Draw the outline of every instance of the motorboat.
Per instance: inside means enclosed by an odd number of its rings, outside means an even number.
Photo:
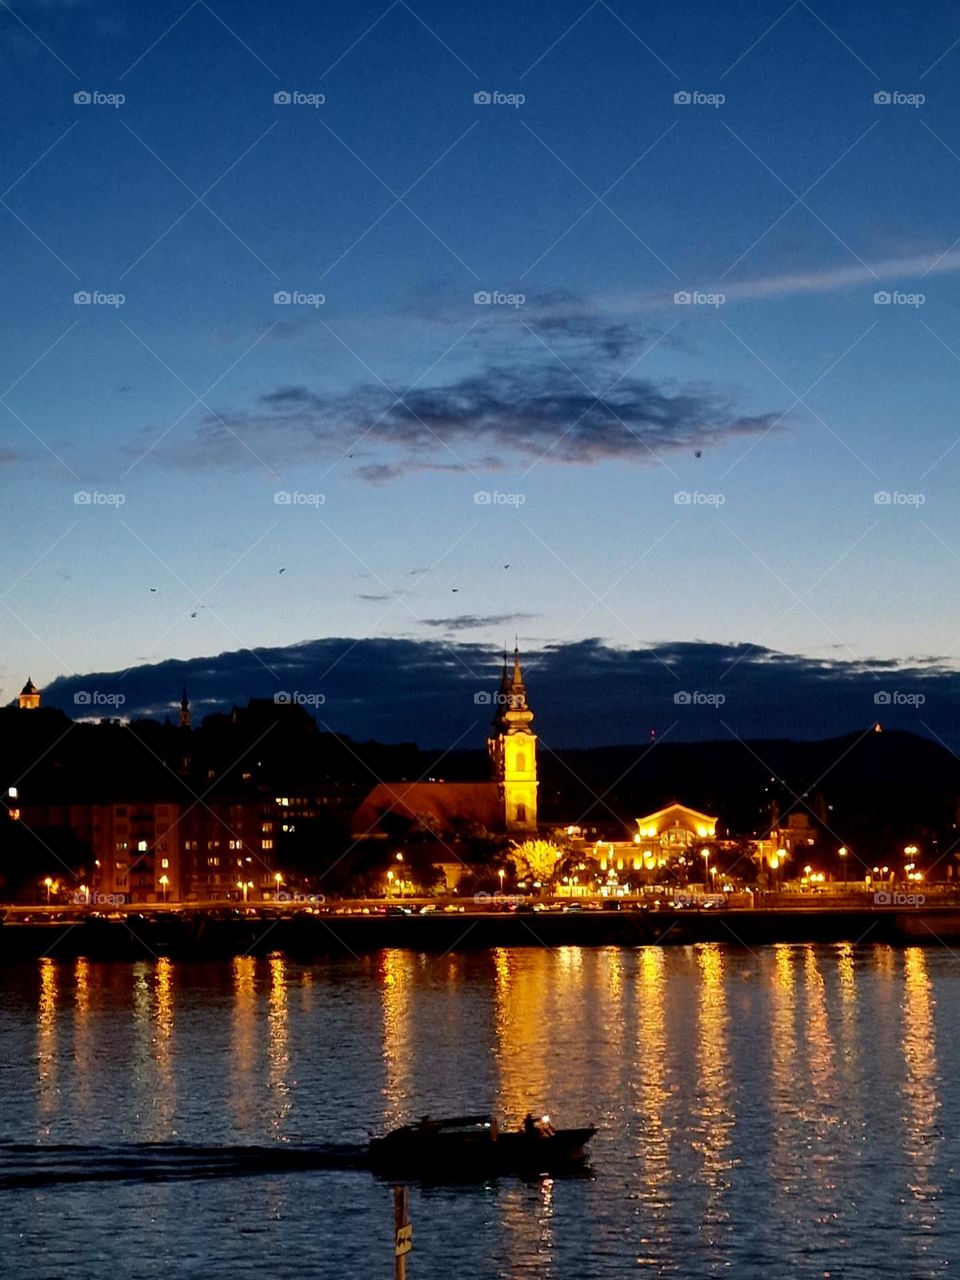
[[[369,1161],[374,1172],[390,1176],[426,1178],[484,1178],[501,1174],[528,1174],[574,1172],[586,1162],[586,1145],[596,1132],[594,1126],[569,1129],[555,1129],[548,1116],[536,1117],[528,1115],[518,1129],[502,1129],[491,1115],[468,1115],[441,1119],[425,1116],[417,1122],[397,1128],[383,1137],[372,1139],[369,1145]]]

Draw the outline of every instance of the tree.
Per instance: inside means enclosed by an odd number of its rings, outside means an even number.
[[[529,839],[520,844],[514,844],[512,854],[528,876],[545,886],[555,874],[561,855],[561,850],[552,842],[540,839]]]

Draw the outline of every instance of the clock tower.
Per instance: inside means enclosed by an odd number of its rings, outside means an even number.
[[[519,649],[515,647],[512,675],[508,668],[506,653],[493,723],[488,741],[488,747],[503,809],[505,825],[508,832],[523,835],[534,835],[537,830],[537,793],[536,736],[529,728],[534,716],[527,703],[526,692],[521,670]]]

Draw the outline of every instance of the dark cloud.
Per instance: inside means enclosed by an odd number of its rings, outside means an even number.
[[[933,659],[907,664],[884,660],[859,662],[788,655],[757,646],[670,642],[651,649],[623,649],[590,640],[548,646],[525,656],[525,669],[538,732],[547,747],[647,742],[651,731],[675,739],[826,737],[866,727],[875,721],[941,738],[960,749],[960,673]],[[327,638],[290,646],[138,667],[126,672],[62,678],[44,691],[44,702],[78,715],[77,692],[123,693],[126,716],[172,714],[186,683],[197,715],[279,692],[324,695],[316,717],[326,726],[361,739],[414,740],[426,746],[481,743],[489,718],[488,696],[499,676],[500,654],[493,647],[465,641]]]
[[[472,367],[443,382],[416,386],[399,400],[380,384],[364,383],[345,393],[320,391],[305,385],[287,385],[268,392],[246,409],[206,413],[186,442],[166,442],[151,455],[169,464],[192,467],[252,464],[258,459],[273,468],[348,455],[357,479],[382,484],[415,471],[493,471],[543,460],[555,465],[589,465],[617,459],[652,466],[672,452],[704,448],[736,437],[756,437],[773,429],[781,419],[775,410],[752,414],[740,412],[726,395],[710,389],[680,386],[629,372],[655,336],[628,321],[606,315],[568,295],[556,294],[478,329],[485,345],[471,356]]]
[[[510,624],[529,620],[539,615],[520,612],[495,615],[478,615],[462,614],[447,618],[423,619],[426,626],[453,631],[472,630],[486,627]]]

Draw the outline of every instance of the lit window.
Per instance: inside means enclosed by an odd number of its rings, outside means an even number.
[[[269,850],[274,847],[274,843],[272,839],[263,839],[262,842],[262,848],[265,850]]]
[[[161,858],[161,869],[168,869],[170,864],[168,858]]]

